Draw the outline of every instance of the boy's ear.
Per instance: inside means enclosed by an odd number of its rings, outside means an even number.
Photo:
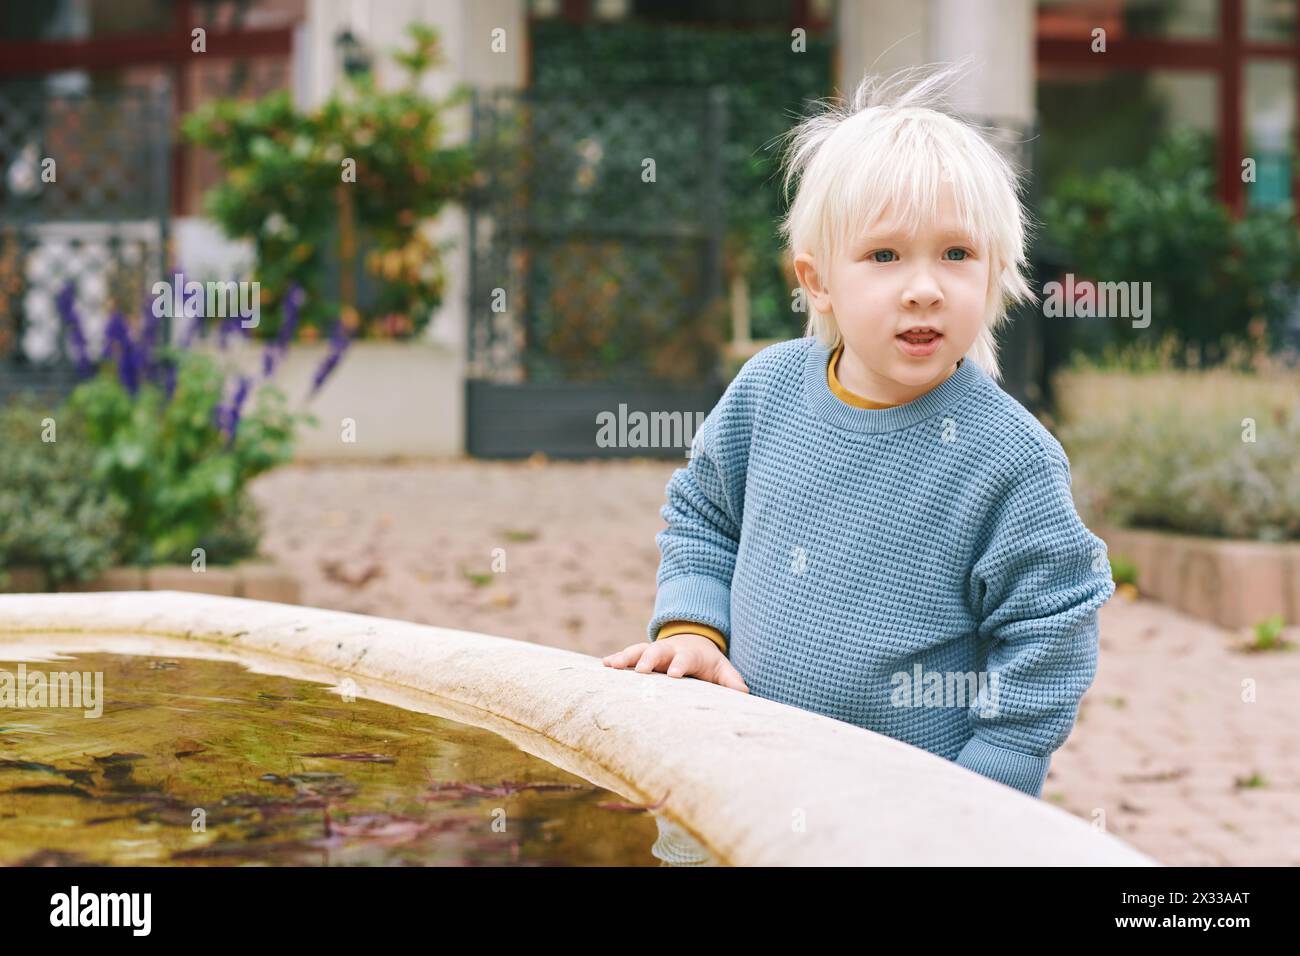
[[[822,278],[817,271],[813,257],[808,253],[801,253],[794,257],[794,267],[797,278],[806,291],[812,305],[816,311],[824,314],[831,312],[831,300]]]

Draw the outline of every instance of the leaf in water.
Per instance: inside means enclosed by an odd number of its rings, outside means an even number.
[[[474,824],[470,821],[453,819],[421,820],[383,813],[357,814],[343,820],[334,820],[327,811],[324,818],[327,841],[345,837],[379,845],[396,845],[410,842],[423,836],[455,829],[463,829]]]
[[[16,864],[21,867],[33,867],[37,866],[50,867],[87,866],[87,861],[78,854],[64,851],[43,849],[34,853]]]
[[[107,756],[93,758],[96,763],[107,764],[115,764],[143,759],[145,759],[145,755],[137,753],[129,753],[115,752]]]
[[[50,785],[38,785],[17,788],[6,792],[12,794],[17,793],[43,795],[67,795],[87,799],[92,799],[92,794],[80,788],[72,786]]]
[[[180,738],[173,742],[174,756],[178,757],[186,757],[195,755],[206,751],[209,748],[204,743],[198,740],[190,738]]]
[[[440,799],[456,799],[466,796],[507,796],[524,791],[588,790],[595,788],[582,784],[544,783],[533,783],[506,781],[494,786],[485,786],[472,783],[452,782],[436,782],[430,773],[426,770],[426,774],[430,782],[429,788],[433,793],[421,798],[425,800]]]
[[[228,842],[178,851],[172,854],[170,860],[234,859],[245,858],[257,862],[264,862],[282,851],[299,851],[310,845],[306,842],[289,840],[275,843],[256,843]]]
[[[379,754],[367,753],[303,753],[298,756],[307,757],[347,760],[361,762],[388,763],[396,763],[396,758]]]
[[[94,780],[94,776],[92,771],[83,769],[70,769],[58,771],[64,776],[76,783],[86,786],[93,786]]]
[[[58,769],[51,765],[29,761],[6,759],[0,759],[0,770],[42,771],[52,773],[59,773]]]

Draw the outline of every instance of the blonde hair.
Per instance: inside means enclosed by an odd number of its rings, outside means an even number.
[[[812,255],[818,274],[823,275],[842,243],[848,243],[892,205],[913,235],[922,220],[936,218],[941,183],[951,181],[963,227],[990,252],[990,286],[981,329],[966,356],[996,380],[1000,379],[995,332],[1014,303],[1038,301],[1021,269],[1026,266],[1025,246],[1033,225],[1019,198],[1023,185],[1018,168],[989,140],[989,132],[965,119],[948,105],[947,88],[965,72],[970,58],[954,64],[906,68],[888,77],[867,75],[849,101],[830,102],[787,132],[783,189],[788,200],[792,180],[800,179],[796,195],[779,227],[791,256],[804,251]],[[811,304],[805,335],[814,335],[830,349],[843,340],[834,315],[819,313]]]

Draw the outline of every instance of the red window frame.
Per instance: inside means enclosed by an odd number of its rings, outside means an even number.
[[[33,75],[69,70],[110,70],[133,66],[163,65],[171,68],[174,118],[182,116],[192,108],[192,94],[187,71],[182,68],[191,59],[191,31],[196,25],[193,0],[175,0],[172,30],[164,32],[153,32],[77,40],[55,41],[0,41],[0,76]],[[204,57],[222,59],[239,59],[272,55],[292,56],[293,27],[239,30],[207,30]],[[171,156],[172,190],[171,206],[174,215],[182,215],[186,184],[182,142],[173,142]]]
[[[1218,77],[1218,101],[1216,105],[1219,131],[1216,161],[1219,196],[1236,218],[1243,216],[1245,208],[1245,190],[1240,173],[1244,150],[1243,111],[1244,72],[1247,61],[1255,59],[1287,60],[1296,67],[1295,111],[1300,113],[1300,0],[1296,0],[1296,32],[1290,44],[1247,40],[1244,32],[1245,0],[1218,0],[1219,37],[1211,39],[1170,39],[1126,36],[1108,37],[1106,54],[1092,53],[1089,41],[1044,37],[1036,38],[1038,66],[1063,66],[1087,70],[1126,69],[1136,71],[1153,68],[1210,72]],[[1300,116],[1293,115],[1291,181],[1293,214],[1300,197]]]

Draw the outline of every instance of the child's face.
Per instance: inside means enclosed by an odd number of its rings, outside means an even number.
[[[806,288],[819,309],[833,314],[849,351],[857,358],[861,380],[879,394],[901,399],[942,379],[971,346],[981,328],[990,285],[988,251],[962,235],[951,184],[945,183],[940,197],[938,221],[922,223],[911,239],[889,211],[856,239],[841,246],[823,283],[813,272],[811,256],[800,255],[795,263]],[[918,327],[932,330],[928,336],[904,336]]]

